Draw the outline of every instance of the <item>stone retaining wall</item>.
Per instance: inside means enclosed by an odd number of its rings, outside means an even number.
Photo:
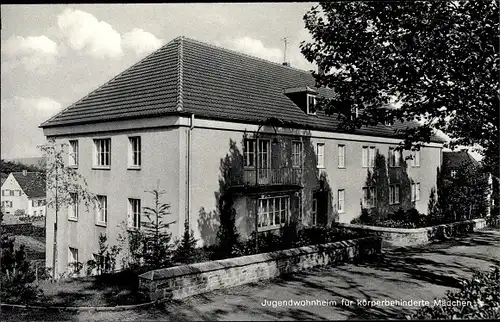
[[[356,239],[327,244],[303,247],[274,252],[253,255],[168,268],[150,271],[139,276],[139,287],[150,296],[150,300],[178,299],[219,289],[227,288],[271,278],[284,274],[303,270],[317,266],[322,266],[337,262],[361,258],[381,252],[381,239],[377,237],[365,237]]]
[[[341,223],[336,223],[337,225],[354,231],[367,233],[382,238],[382,246],[391,246],[396,247],[413,246],[426,244],[431,242],[432,240],[445,238],[482,229],[486,227],[486,219],[474,219],[465,221],[458,222],[428,227],[411,229],[397,228],[382,227],[362,225]]]

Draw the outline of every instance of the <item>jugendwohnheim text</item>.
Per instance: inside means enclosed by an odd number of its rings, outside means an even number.
[[[412,307],[429,306],[470,306],[473,304],[469,301],[461,301],[439,300],[427,301],[429,300],[386,300],[388,299],[380,300],[365,300],[367,299],[356,300],[342,299],[341,301],[333,300],[322,300],[318,299],[308,300],[309,299],[301,300],[296,300],[291,299],[287,300],[265,300],[261,302],[261,306],[266,306],[274,308],[281,307],[329,306],[349,306],[353,305],[362,306],[408,306]]]

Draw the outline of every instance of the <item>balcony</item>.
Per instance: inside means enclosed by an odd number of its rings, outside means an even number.
[[[260,169],[250,168],[242,169],[232,174],[229,182],[231,187],[246,187],[269,186],[301,186],[302,176],[302,168],[288,168],[266,168]]]

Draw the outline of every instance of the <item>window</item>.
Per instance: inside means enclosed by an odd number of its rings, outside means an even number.
[[[78,195],[79,194],[70,192],[69,194],[70,196],[70,203],[68,207],[68,219],[77,220],[78,218]]]
[[[339,213],[343,213],[345,210],[344,205],[345,195],[345,191],[344,189],[340,189],[339,191],[338,189],[338,205],[337,209]]]
[[[97,198],[97,208],[96,206],[97,214],[97,219],[96,217],[97,224],[102,225],[106,225],[107,223],[107,197],[98,195]]]
[[[22,194],[21,190],[16,190],[17,196],[21,196]]]
[[[244,156],[244,166],[249,167],[253,167],[255,166],[256,144],[256,140],[254,139],[245,139]]]
[[[292,142],[292,163],[293,167],[297,168],[301,168],[302,166],[302,142]]]
[[[289,210],[289,196],[280,196],[282,197],[264,198],[259,199],[258,222],[258,228],[264,229],[267,228],[278,228],[288,220]]]
[[[6,190],[2,190],[2,196],[5,196],[6,194]]]
[[[338,168],[345,168],[345,145],[338,145]]]
[[[316,114],[316,98],[314,95],[308,94],[307,97],[307,114],[314,115]]]
[[[37,216],[37,212],[36,209],[33,213],[34,216]]]
[[[69,165],[74,167],[78,166],[78,141],[76,140],[70,140],[69,143]]]
[[[39,212],[40,216],[43,216],[44,214],[44,212],[42,208]]]
[[[5,207],[8,208],[12,208],[13,206],[12,205],[12,201],[5,201]]]
[[[140,199],[134,199],[130,198],[128,199],[129,203],[129,217],[128,215],[129,221],[129,227],[132,228],[139,229],[141,225],[141,204]]]
[[[350,112],[350,116],[351,120],[353,120],[359,117],[359,108],[357,107],[352,107]]]
[[[109,167],[111,162],[111,139],[96,139],[94,140],[95,150],[95,160],[94,165],[100,167]]]
[[[323,168],[324,166],[324,143],[317,143],[317,147],[316,151],[317,157],[317,167],[319,168]]]
[[[364,187],[363,190],[363,197],[362,204],[363,208],[370,208],[375,207],[376,203],[376,191],[375,187]]]
[[[9,190],[9,194],[10,196],[14,196],[15,195],[15,191],[13,190]]]
[[[316,225],[317,223],[317,198],[315,197],[313,197],[312,202],[312,210],[311,214],[312,220],[312,225]]]
[[[389,166],[394,167],[399,167],[401,156],[401,151],[394,148],[389,148]]]
[[[141,138],[137,136],[138,137],[129,137],[129,166],[132,167],[140,167],[141,165]]]
[[[373,146],[367,147],[369,146],[363,146],[362,155],[362,166],[365,167],[374,167],[375,163],[375,147]]]
[[[400,185],[390,185],[389,188],[389,204],[399,204],[400,202]]]
[[[411,202],[420,200],[420,183],[412,183],[411,186]]]
[[[457,171],[455,170],[451,170],[451,177],[454,178],[456,177]]]
[[[76,263],[78,263],[78,249],[70,247],[69,246],[68,259],[68,264],[70,268],[71,272],[73,272],[76,268]]]
[[[420,167],[420,150],[414,150],[416,151],[412,151],[412,161],[411,163],[413,167]]]

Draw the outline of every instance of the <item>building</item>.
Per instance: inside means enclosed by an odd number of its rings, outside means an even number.
[[[24,214],[28,216],[44,216],[46,213],[46,190],[45,181],[40,173],[23,171],[21,172],[14,172],[10,173],[1,186],[1,204],[6,214]]]
[[[457,173],[461,168],[466,167],[473,167],[480,168],[480,163],[469,154],[467,149],[463,149],[459,151],[443,151],[442,175],[446,178],[452,178],[456,177]]]
[[[397,208],[405,200],[426,213],[429,192],[436,183],[436,172],[441,162],[442,142],[436,138],[414,154],[414,158],[406,162],[409,150],[400,155],[392,149],[402,141],[394,135],[394,129],[407,126],[401,123],[361,128],[353,133],[337,132],[338,118],[313,109],[317,96],[332,96],[333,90],[314,87],[315,83],[309,72],[220,48],[183,37],[178,37],[41,125],[47,138],[68,143],[69,162],[84,176],[103,207],[90,214],[79,205],[61,213],[58,222],[58,270],[65,269],[68,260],[88,261],[97,250],[99,234],[105,232],[111,244],[120,234],[117,226],[124,222],[131,228],[138,226],[141,207],[152,205],[152,196],[144,191],[158,186],[167,192],[163,201],[170,203],[171,218],[177,222],[172,226],[173,239],[182,235],[186,221],[201,244],[214,244],[218,225],[218,212],[222,203],[230,202],[237,213],[236,224],[242,238],[248,237],[253,231],[276,230],[286,220],[298,220],[304,225],[329,224],[333,221],[349,222],[360,214],[362,207],[372,207],[377,204],[375,188],[367,184],[367,175],[380,165],[378,155],[389,161],[387,176],[390,180],[390,208]],[[52,241],[54,214],[50,212],[47,218],[47,238]],[[52,244],[47,242],[47,263],[52,265]]]

